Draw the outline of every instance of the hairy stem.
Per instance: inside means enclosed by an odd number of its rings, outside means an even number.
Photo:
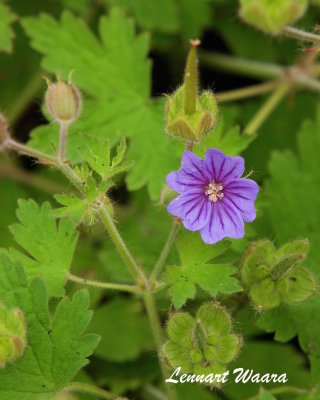
[[[228,72],[261,79],[274,79],[281,78],[283,74],[285,68],[274,64],[255,61],[248,59],[226,55],[221,53],[204,51],[199,51],[199,57],[202,64],[220,70],[224,72]]]
[[[163,344],[162,329],[160,320],[159,315],[157,311],[152,293],[148,291],[145,291],[143,297],[145,306],[149,320],[151,330],[153,335],[154,341],[159,352]],[[163,378],[165,381],[169,377],[170,372],[159,354],[159,362]],[[165,384],[166,389],[169,400],[176,400],[177,398],[175,390],[173,384]]]
[[[255,134],[268,117],[285,96],[288,92],[290,87],[287,83],[283,83],[282,85],[278,87],[266,101],[258,111],[249,123],[244,129],[244,133],[251,135]]]
[[[173,221],[172,227],[165,244],[156,263],[149,279],[151,286],[155,283],[156,280],[164,266],[172,247],[175,241],[179,227],[179,223],[177,221]]]
[[[95,396],[100,399],[115,400],[127,400],[127,398],[120,397],[112,393],[102,389],[90,384],[79,382],[72,382],[63,389],[63,392],[77,392],[91,394]]]
[[[267,82],[238,89],[215,93],[217,98],[220,103],[229,102],[237,100],[240,100],[257,96],[262,94],[267,93],[275,89],[282,82],[278,81],[271,81]]]
[[[319,66],[316,66],[311,69],[311,73],[308,73],[298,66],[279,66],[274,64],[255,61],[248,59],[231,56],[213,52],[201,52],[200,57],[203,64],[221,71],[237,74],[243,76],[247,76],[260,79],[266,79],[281,80],[305,89],[311,90],[320,93],[320,82],[312,77],[319,75],[320,71]]]
[[[285,26],[281,31],[281,33],[285,36],[302,41],[304,41],[316,43],[320,44],[320,35],[304,31],[300,29],[290,26]]]
[[[102,222],[106,228],[110,236],[120,255],[131,273],[137,281],[143,284],[145,288],[149,288],[149,283],[143,272],[139,267],[131,254],[116,227],[113,220],[106,207],[102,206],[99,212],[100,217]]]
[[[67,142],[68,130],[69,125],[65,123],[61,123],[60,126],[59,146],[58,153],[58,159],[59,163],[63,163],[65,161],[66,155]]]
[[[157,400],[167,400],[167,398],[166,394],[161,391],[156,387],[151,385],[146,385],[143,389],[144,393],[148,396],[149,399],[150,395],[152,399]]]
[[[141,294],[141,290],[139,287],[131,285],[113,283],[96,281],[97,280],[91,280],[76,276],[70,273],[68,275],[68,280],[81,284],[88,286],[90,286],[104,289],[117,290],[131,293],[140,294]]]
[[[46,162],[51,165],[57,165],[57,161],[56,157],[30,147],[18,142],[11,138],[7,138],[3,145],[5,147],[4,148],[16,151],[17,153],[29,156],[40,160]]]

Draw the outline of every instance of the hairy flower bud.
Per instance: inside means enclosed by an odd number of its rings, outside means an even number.
[[[177,138],[193,143],[197,143],[213,129],[218,117],[218,109],[216,100],[212,92],[207,90],[198,95],[198,75],[197,66],[196,47],[201,43],[198,41],[191,41],[191,49],[188,56],[184,81],[183,85],[176,90],[171,96],[167,96],[166,111],[165,109],[166,119],[166,129],[169,134]]]
[[[249,24],[263,31],[274,35],[279,33],[284,26],[292,23],[302,17],[306,10],[308,4],[307,0],[279,0],[275,1],[265,0],[240,0],[240,9],[239,14],[242,19]]]
[[[300,303],[313,296],[316,291],[316,282],[312,273],[307,269],[300,265],[306,257],[309,250],[309,244],[307,240],[299,239],[283,245],[277,250],[269,240],[262,240],[252,243],[248,248],[242,260],[241,271],[241,277],[245,287],[249,290],[250,297],[259,311],[276,307],[282,302],[290,304]]]
[[[45,100],[46,106],[48,110],[53,118],[55,120],[62,124],[69,124],[75,121],[79,116],[81,109],[81,104],[82,102],[80,93],[76,86],[72,83],[70,77],[68,82],[64,82],[59,79],[56,83],[52,83],[48,82],[48,88],[45,95]]]
[[[27,345],[26,332],[26,327],[24,318],[23,314],[21,310],[17,309],[8,310],[6,306],[2,303],[0,303],[0,368],[4,368],[8,362],[13,363],[17,359],[22,356],[24,352]]]
[[[183,373],[207,374],[211,373],[222,374],[226,371],[226,364],[233,360],[238,353],[242,342],[241,337],[232,332],[232,322],[230,317],[226,310],[218,304],[207,303],[201,306],[194,319],[190,314],[183,312],[176,313],[170,319],[168,323],[168,329],[169,341],[163,346],[163,352],[168,362],[172,368],[176,368],[181,367]],[[212,386],[220,387],[220,382],[206,382]]]

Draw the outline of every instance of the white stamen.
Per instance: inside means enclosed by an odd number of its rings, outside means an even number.
[[[209,184],[209,185],[204,188],[205,194],[208,196],[209,200],[215,203],[216,202],[224,197],[224,194],[222,193],[223,187],[224,186],[220,184],[216,184],[213,179]]]

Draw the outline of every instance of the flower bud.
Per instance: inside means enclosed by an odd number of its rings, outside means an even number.
[[[240,0],[240,9],[239,14],[242,19],[249,24],[267,33],[270,33],[274,35],[278,34],[284,26],[291,24],[303,16],[307,8],[308,3],[307,0],[279,0],[275,1],[265,0]]]
[[[252,301],[260,311],[276,307],[282,302],[290,304],[294,304],[302,302],[313,296],[316,291],[316,281],[312,273],[307,269],[301,266],[302,261],[305,259],[309,250],[309,242],[304,239],[300,239],[285,244],[277,250],[271,242],[267,240],[262,240],[252,243],[247,250],[242,260],[241,271],[241,277],[244,285],[248,290]]]
[[[198,41],[191,41],[191,48],[188,56],[184,81],[183,85],[176,90],[171,96],[167,96],[167,100],[165,112],[166,116],[166,129],[169,134],[177,138],[193,143],[197,143],[213,129],[218,117],[218,109],[216,100],[212,92],[207,90],[198,95],[198,73],[197,66],[196,47],[201,43]]]
[[[46,106],[53,119],[62,124],[69,124],[75,121],[79,116],[81,109],[81,104],[82,102],[80,93],[76,86],[72,83],[70,77],[68,83],[64,82],[59,79],[56,83],[48,82],[48,88],[45,95],[45,100]]]
[[[230,317],[226,310],[218,304],[207,303],[201,306],[194,319],[190,314],[183,312],[176,313],[170,319],[168,323],[168,331],[169,341],[164,345],[163,350],[164,355],[169,365],[173,368],[181,367],[181,370],[185,373],[207,374],[212,372],[221,373],[226,372],[226,364],[233,360],[239,352],[242,340],[240,336],[238,336],[231,332],[232,328],[232,322]],[[221,386],[216,382],[210,382],[210,386]]]
[[[26,332],[26,327],[24,318],[23,314],[21,310],[17,309],[8,310],[6,306],[2,303],[0,303],[0,368],[4,368],[6,366],[7,362],[12,363],[17,359],[22,356],[24,352],[27,345]]]

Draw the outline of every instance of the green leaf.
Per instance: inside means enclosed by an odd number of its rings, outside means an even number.
[[[237,279],[232,276],[236,271],[234,267],[224,264],[212,264],[209,261],[226,251],[230,245],[230,241],[222,241],[215,245],[207,245],[203,243],[199,235],[184,231],[179,234],[177,244],[182,266],[169,266],[163,276],[164,281],[170,284],[169,294],[176,308],[181,308],[189,298],[193,299],[196,292],[196,284],[208,292],[214,298],[219,292],[225,294],[230,294],[238,292],[242,290],[238,283]]]
[[[63,12],[60,23],[45,13],[36,18],[32,17],[24,19],[23,25],[27,33],[31,38],[33,47],[44,55],[42,66],[51,73],[61,69],[62,77],[67,77],[70,70],[75,69],[74,81],[89,97],[84,99],[83,113],[79,120],[70,127],[68,146],[68,157],[73,162],[80,161],[78,152],[79,142],[79,132],[87,132],[91,135],[110,139],[111,146],[117,141],[120,134],[131,139],[128,154],[128,160],[136,160],[136,164],[129,173],[127,180],[129,190],[136,190],[147,184],[152,198],[158,197],[165,181],[165,177],[172,169],[177,169],[183,145],[174,142],[164,133],[163,100],[149,101],[150,89],[151,64],[146,56],[149,45],[148,35],[144,34],[135,35],[133,22],[125,18],[119,10],[113,9],[108,17],[101,17],[99,25],[100,41],[92,34],[83,22],[68,12]],[[57,146],[58,138],[58,125],[48,125],[36,128],[32,133],[30,144],[44,151],[52,152],[51,142]]]
[[[88,363],[87,357],[90,356],[99,339],[97,335],[83,334],[91,318],[92,313],[88,310],[89,298],[86,291],[77,292],[72,299],[66,298],[60,301],[51,319],[48,309],[48,299],[44,283],[38,278],[29,281],[20,263],[14,263],[5,255],[0,253],[0,299],[11,307],[17,307],[21,309],[26,319],[28,344],[24,355],[13,364],[0,371],[0,399],[31,400],[49,400],[55,392],[59,390],[72,380],[79,370]]]
[[[81,199],[73,195],[59,194],[54,196],[58,203],[64,206],[52,211],[51,215],[56,218],[62,218],[66,217],[71,219],[76,225],[81,222],[87,210],[87,206],[83,199]]]
[[[14,224],[10,228],[15,240],[23,249],[25,253],[15,249],[10,249],[10,255],[13,259],[21,261],[26,268],[27,275],[31,277],[39,276],[43,278],[46,284],[49,296],[62,296],[64,293],[63,285],[64,286],[71,263],[78,236],[73,224],[66,220],[61,220],[58,225],[55,220],[51,215],[51,207],[48,202],[44,203],[39,207],[33,200],[19,200],[17,214],[20,223]]]
[[[224,152],[229,155],[237,155],[247,148],[252,141],[256,138],[255,135],[251,135],[241,134],[239,126],[234,126],[225,132],[222,128],[218,129],[204,139],[200,145],[196,146],[195,151],[199,156],[204,157],[205,153],[208,148],[218,148]]]
[[[320,355],[320,341],[318,329],[320,325],[320,314],[319,316],[320,301],[319,297],[316,297],[306,303],[293,306],[280,305],[278,308],[271,310],[261,315],[257,323],[260,328],[268,332],[275,332],[275,340],[282,342],[288,341],[298,335],[300,345],[304,351],[308,354]]]
[[[192,0],[178,0],[177,3],[180,13],[181,29],[185,40],[190,40],[190,38],[200,38],[203,30],[210,22],[210,17],[212,12],[212,8],[208,0],[198,0],[195,2]]]
[[[137,0],[133,1],[129,0],[104,0],[107,5],[111,3],[113,5],[120,6],[133,15],[139,26],[140,26],[144,29],[148,30],[152,29],[161,31],[167,33],[171,33],[176,32],[179,26],[179,21],[177,13],[177,7],[174,0],[158,0],[152,3],[148,0]]]
[[[11,11],[9,7],[4,4],[0,3],[0,51],[12,52],[12,41],[15,36],[14,32],[13,31],[10,26],[12,22],[16,19],[16,15]]]
[[[318,110],[316,121],[306,121],[298,135],[298,157],[290,151],[275,152],[271,158],[270,167],[271,177],[266,183],[265,195],[269,200],[265,210],[271,222],[277,241],[282,243],[298,234],[308,238],[311,244],[309,255],[304,264],[318,277],[320,276],[320,254],[317,247],[320,233],[320,217],[319,213],[320,201],[318,190],[320,183],[319,169],[320,165],[319,157],[320,147],[320,110]],[[320,339],[317,327],[320,322],[315,322],[319,313],[320,301],[318,297],[305,304],[292,307],[283,306],[261,316],[259,320],[259,326],[269,332],[275,332],[275,339],[281,341],[287,341],[298,335],[299,341],[304,351],[320,354]]]
[[[95,313],[91,324],[90,329],[100,334],[102,339],[95,352],[96,355],[106,360],[120,362],[136,359],[143,350],[147,350],[151,348],[153,343],[148,321],[143,311],[141,302],[133,299],[118,298],[111,301],[97,309]]]
[[[276,400],[276,398],[269,392],[262,388],[260,388],[259,395],[259,399],[257,400]]]
[[[230,365],[230,375],[228,383],[223,388],[223,393],[225,397],[231,400],[245,400],[258,395],[260,385],[262,385],[268,391],[274,388],[283,388],[285,385],[309,388],[311,384],[310,374],[305,361],[305,357],[295,346],[287,344],[282,344],[263,339],[259,340],[248,340],[247,337],[238,358]],[[259,384],[249,381],[244,384],[240,382],[236,383],[235,379],[237,375],[231,373],[237,368],[242,368],[244,372],[245,370],[253,371],[252,375],[259,373],[261,377],[266,374],[275,374],[280,375],[286,372],[288,381],[287,383],[264,382]],[[287,399],[292,399],[291,393]]]

